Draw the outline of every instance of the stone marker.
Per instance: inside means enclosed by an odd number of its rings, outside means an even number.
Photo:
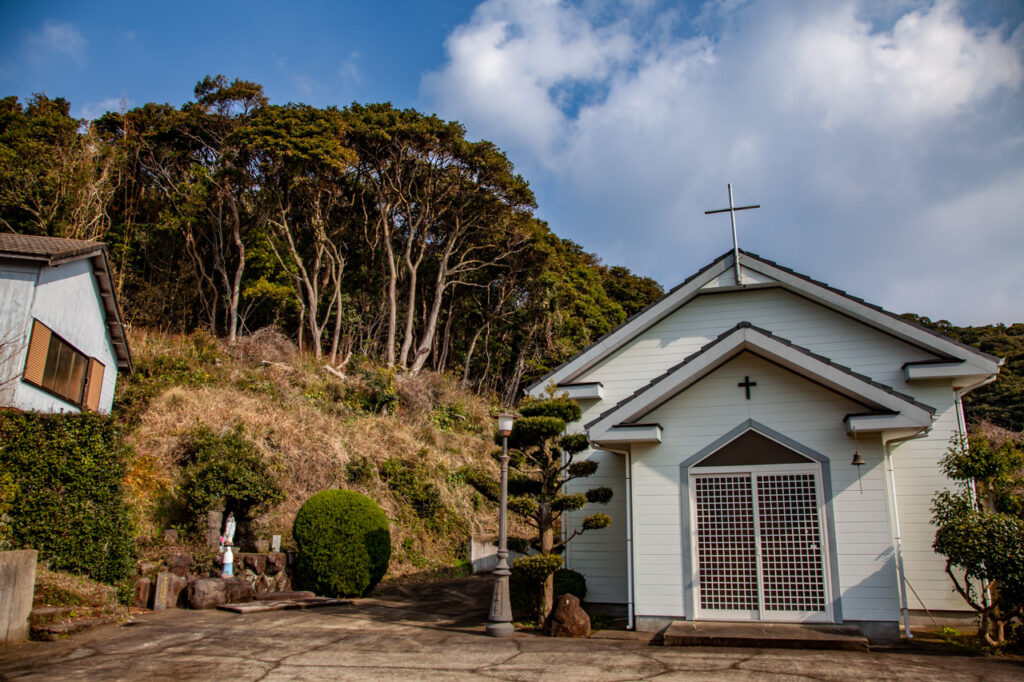
[[[24,642],[28,633],[28,618],[31,611],[34,591],[37,556],[37,550],[0,551],[0,646]]]
[[[271,545],[271,551],[276,553],[280,552],[281,542],[281,535],[273,535]]]
[[[575,596],[570,594],[563,594],[557,598],[555,605],[545,624],[545,630],[548,635],[555,637],[589,637],[591,633],[591,624],[588,614],[581,608],[579,599]]]
[[[152,610],[163,610],[167,608],[169,585],[172,574],[166,571],[157,574],[156,578],[155,589],[153,590],[152,605]]]
[[[186,589],[186,596],[189,607],[198,610],[214,608],[226,602],[226,589],[225,580],[216,578],[204,578],[190,582]]]

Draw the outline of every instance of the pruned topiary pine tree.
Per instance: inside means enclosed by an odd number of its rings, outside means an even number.
[[[1005,641],[1007,626],[1024,612],[1024,478],[1024,453],[1019,442],[1009,439],[1001,443],[992,443],[979,433],[972,433],[970,439],[961,435],[955,436],[941,464],[945,474],[960,485],[957,489],[940,492],[933,500],[933,522],[938,528],[933,546],[936,552],[947,557],[946,571],[952,580],[955,589],[980,617],[978,636],[982,645],[994,645]],[[963,573],[961,578],[954,569]]]
[[[587,450],[588,440],[584,434],[565,434],[566,424],[580,419],[581,410],[577,402],[565,397],[551,397],[544,399],[527,398],[518,408],[522,416],[515,422],[510,437],[509,510],[522,518],[538,532],[536,545],[541,555],[523,558],[516,562],[518,568],[543,585],[539,592],[538,617],[546,617],[553,605],[553,574],[561,565],[561,554],[568,542],[584,531],[608,527],[612,520],[605,513],[595,513],[585,517],[579,527],[563,538],[555,539],[565,512],[582,510],[588,503],[608,503],[613,493],[608,487],[595,487],[583,493],[565,493],[565,487],[570,481],[591,476],[598,470],[598,463],[591,460],[575,461],[575,456]],[[482,493],[492,497],[496,491],[494,486],[488,486]]]

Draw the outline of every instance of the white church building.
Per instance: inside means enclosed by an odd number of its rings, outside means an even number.
[[[944,570],[945,560],[932,551],[931,499],[949,483],[937,465],[954,434],[964,431],[962,395],[995,379],[1002,361],[756,255],[738,250],[724,254],[640,313],[530,387],[528,393],[540,397],[552,383],[582,404],[583,417],[568,430],[587,433],[599,470],[570,493],[603,484],[615,492],[605,511],[613,518],[612,526],[576,537],[566,548],[565,565],[586,576],[588,602],[623,606],[636,630],[657,631],[678,620],[856,623],[871,638],[898,638],[902,611],[965,611]],[[571,532],[584,516],[600,509],[592,505],[568,518],[564,532]]]

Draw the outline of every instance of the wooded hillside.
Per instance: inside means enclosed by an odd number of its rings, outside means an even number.
[[[522,387],[662,295],[661,286],[622,267],[609,267],[574,243],[558,237],[534,215],[534,194],[503,152],[490,142],[468,140],[461,124],[386,104],[353,104],[343,109],[270,104],[259,84],[217,76],[204,78],[195,88],[195,99],[180,106],[150,103],[85,124],[72,118],[68,101],[39,94],[23,103],[12,97],[0,100],[0,227],[20,233],[103,240],[110,246],[120,298],[130,325],[172,331],[207,329],[228,339],[271,325],[294,337],[302,348],[338,366],[355,354],[414,373],[424,368],[458,373],[474,390],[493,391],[510,403]]]

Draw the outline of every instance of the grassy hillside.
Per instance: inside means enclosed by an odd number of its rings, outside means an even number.
[[[295,350],[288,340],[270,331],[261,332],[230,347],[204,333],[184,336],[137,330],[130,339],[138,368],[134,375],[120,379],[114,412],[123,423],[134,457],[127,482],[141,541],[158,537],[164,528],[174,527],[189,533],[181,501],[182,448],[200,428],[222,435],[239,428],[266,459],[286,498],[256,520],[255,527],[261,538],[280,533],[288,546],[295,514],[306,498],[325,488],[348,488],[367,494],[381,505],[392,523],[393,558],[389,575],[396,576],[456,565],[463,559],[468,534],[491,531],[496,524],[496,509],[462,481],[462,467],[481,467],[498,475],[492,456],[493,404],[460,388],[456,379],[435,374],[398,375],[357,360],[350,362],[342,379]]]

